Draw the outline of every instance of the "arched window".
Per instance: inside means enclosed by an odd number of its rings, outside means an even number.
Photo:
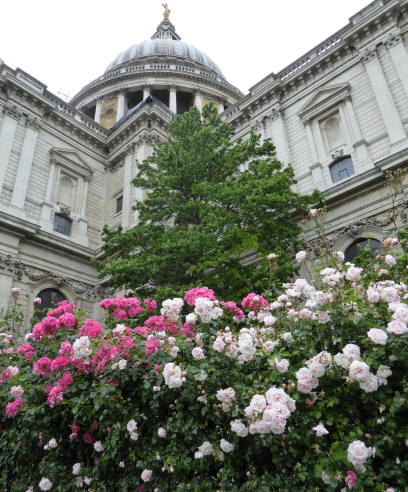
[[[341,130],[339,122],[337,117],[331,117],[325,122],[324,126],[328,147],[330,151],[344,144]]]
[[[57,307],[58,303],[66,299],[66,296],[56,289],[50,288],[41,290],[37,295],[41,300],[41,304],[37,306],[33,317],[38,320],[40,320],[44,318],[49,310]]]
[[[333,184],[348,177],[354,174],[354,168],[352,160],[350,156],[348,156],[335,161],[330,167],[330,173],[332,178]]]
[[[359,238],[352,243],[345,251],[345,262],[352,262],[355,258],[359,256],[361,249],[365,249],[368,246],[370,250],[370,254],[374,257],[375,252],[381,248],[381,244],[378,240],[370,238]]]
[[[69,236],[71,235],[72,220],[64,215],[59,214],[55,214],[54,217],[53,230],[62,234]]]

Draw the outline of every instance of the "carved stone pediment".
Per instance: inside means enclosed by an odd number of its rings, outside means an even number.
[[[347,83],[324,87],[318,90],[302,107],[298,112],[298,116],[304,121],[313,119],[329,109],[339,104],[339,103],[350,97],[351,86]]]
[[[76,151],[68,149],[63,149],[53,148],[50,150],[51,160],[54,162],[72,172],[73,171],[76,175],[80,175],[89,181],[94,171],[86,162]]]

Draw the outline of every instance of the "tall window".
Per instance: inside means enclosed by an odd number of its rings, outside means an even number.
[[[354,174],[354,168],[352,160],[350,156],[348,156],[334,162],[330,167],[330,172],[333,183],[340,181]]]
[[[372,256],[381,248],[381,244],[378,240],[370,238],[359,238],[352,243],[345,251],[345,262],[351,262],[358,257],[362,250],[368,247]]]
[[[116,213],[118,213],[122,211],[123,203],[123,197],[122,195],[116,199]]]
[[[60,233],[65,235],[70,236],[71,233],[72,221],[71,219],[63,215],[59,214],[55,214],[54,217],[53,230]]]

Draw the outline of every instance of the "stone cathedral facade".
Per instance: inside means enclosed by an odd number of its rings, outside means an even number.
[[[130,184],[137,171],[137,164],[150,154],[154,143],[167,139],[166,129],[172,118],[194,105],[200,108],[209,101],[215,102],[223,118],[236,128],[236,137],[245,137],[252,130],[274,141],[280,161],[293,164],[299,193],[309,193],[316,187],[326,195],[330,225],[336,248],[344,251],[368,237],[380,239],[389,225],[384,217],[389,202],[384,177],[386,171],[408,163],[408,0],[376,0],[351,18],[346,26],[280,72],[268,75],[244,94],[227,81],[218,67],[206,54],[181,40],[169,18],[168,9],[152,38],[132,46],[118,55],[101,76],[87,85],[68,103],[47,91],[46,85],[20,69],[13,70],[0,60],[0,312],[4,312],[11,302],[11,287],[21,287],[20,299],[27,321],[33,313],[33,298],[40,296],[46,306],[64,298],[79,305],[88,315],[98,317],[98,300],[110,290],[100,281],[90,259],[101,254],[101,231],[104,225],[131,227],[138,220],[131,207],[135,200],[143,200],[143,193]]]

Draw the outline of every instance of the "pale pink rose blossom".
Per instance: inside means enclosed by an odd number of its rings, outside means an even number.
[[[349,267],[346,273],[346,279],[351,281],[355,282],[359,281],[361,277],[361,273],[363,270],[362,268],[358,267],[350,266],[352,267]]]
[[[18,386],[13,386],[10,388],[10,392],[13,397],[16,398],[22,396],[23,392],[24,394],[24,389],[20,385]]]
[[[160,427],[157,432],[159,437],[161,438],[165,438],[167,433],[165,428],[161,427]]]
[[[193,358],[194,358],[198,360],[204,359],[205,357],[203,349],[200,347],[196,347],[192,350],[192,354]]]
[[[51,489],[52,487],[52,483],[48,478],[42,477],[38,485],[41,491],[47,491]]]
[[[16,295],[18,295],[20,292],[20,288],[16,287],[14,287],[11,289],[13,294]]]
[[[266,258],[269,260],[273,261],[274,260],[279,256],[273,253],[269,253],[271,254],[268,254]]]
[[[356,467],[362,466],[370,455],[372,450],[371,448],[366,447],[362,441],[356,440],[351,443],[348,447],[347,452],[347,457],[350,462]]]
[[[402,335],[408,332],[408,329],[406,324],[401,321],[395,320],[394,320],[387,324],[387,331],[394,334],[398,335]]]
[[[360,381],[359,385],[361,389],[368,393],[372,392],[377,391],[379,384],[379,380],[375,375],[370,373],[364,380]]]
[[[388,338],[388,336],[383,330],[375,328],[371,328],[367,333],[368,338],[374,343],[377,344],[381,345],[385,345]]]
[[[220,444],[220,448],[226,453],[228,453],[234,450],[234,445],[226,440],[225,439],[221,439]]]
[[[297,262],[300,263],[304,261],[306,257],[306,252],[304,251],[299,251],[296,255],[295,257]]]
[[[41,304],[42,301],[41,298],[37,297],[33,300],[33,303],[38,305]]]
[[[388,254],[387,256],[386,254],[384,259],[387,265],[391,266],[395,266],[396,264],[396,260],[393,256]]]
[[[287,359],[283,359],[279,360],[276,358],[275,357],[274,364],[274,365],[277,371],[281,373],[283,373],[287,371],[289,366],[289,362]]]
[[[318,213],[318,209],[312,208],[308,210],[309,215],[312,217],[316,217]]]
[[[145,482],[149,482],[151,479],[152,474],[152,470],[148,469],[144,469],[141,474],[141,479]]]
[[[321,436],[329,434],[329,432],[320,422],[317,426],[313,427],[313,429],[316,433],[317,438],[318,437],[322,437]]]
[[[370,373],[370,367],[364,362],[356,360],[354,360],[351,364],[349,368],[349,375],[352,380],[362,381],[366,379]]]
[[[214,342],[213,347],[213,349],[217,351],[218,352],[222,351],[225,347],[225,344],[223,340],[219,335]]]

